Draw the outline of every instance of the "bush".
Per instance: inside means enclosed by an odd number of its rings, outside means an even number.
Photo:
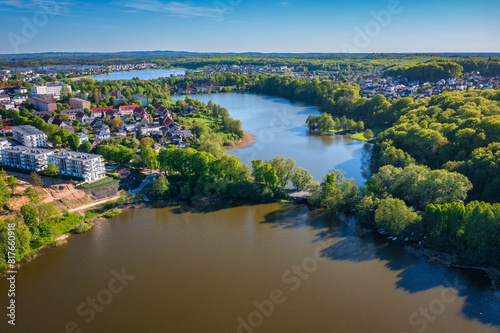
[[[82,221],[73,228],[70,232],[73,234],[81,234],[86,232],[92,228],[93,226],[93,224],[83,221]]]
[[[111,218],[116,216],[120,214],[121,212],[121,210],[117,208],[115,208],[105,213],[103,216],[107,218]]]

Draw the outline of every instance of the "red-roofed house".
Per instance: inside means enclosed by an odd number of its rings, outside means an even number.
[[[106,111],[107,112],[109,110],[113,110],[113,107],[102,107],[98,108],[92,108],[92,116],[95,117],[103,117]]]
[[[135,109],[140,107],[138,106],[140,105],[134,104],[130,105],[125,105],[119,106],[119,114],[122,116],[128,115],[132,115],[133,114]]]
[[[4,127],[0,127],[0,134],[12,133],[12,126],[6,126]]]

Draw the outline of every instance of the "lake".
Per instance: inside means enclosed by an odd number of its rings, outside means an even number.
[[[111,80],[130,80],[137,77],[141,80],[148,80],[169,77],[172,75],[176,76],[185,74],[185,69],[152,69],[150,70],[124,71],[120,72],[115,72],[105,75],[101,75],[90,77],[91,78],[98,81]]]
[[[356,179],[358,183],[363,184],[366,179],[371,148],[371,144],[350,139],[346,135],[328,136],[310,135],[305,123],[308,116],[321,114],[318,108],[300,103],[294,103],[282,98],[254,94],[228,93],[218,94],[192,95],[190,97],[206,103],[210,100],[228,109],[231,116],[242,121],[243,129],[257,136],[256,144],[229,153],[240,158],[243,162],[251,166],[251,159],[262,159],[266,160],[279,155],[292,158],[297,162],[297,166],[303,167],[309,170],[316,180],[321,181],[324,175],[335,169],[343,169],[346,173],[347,177]],[[171,96],[174,100],[185,99],[185,96]]]
[[[17,275],[17,326],[8,328],[5,318],[0,322],[0,332],[58,332],[121,333],[125,332],[224,333],[305,333],[389,333],[441,333],[500,332],[500,292],[492,290],[490,280],[480,271],[449,268],[412,256],[399,244],[384,237],[359,230],[353,220],[303,205],[273,203],[196,208],[188,206],[156,209],[130,209],[114,218],[100,222],[88,233],[71,237],[67,243],[57,248],[42,250],[40,256],[20,268]],[[254,158],[267,159],[279,154],[294,158],[298,165],[310,169],[317,179],[334,168],[344,168],[348,175],[363,183],[363,160],[369,156],[370,145],[340,137],[309,136],[303,124],[309,114],[319,114],[317,108],[277,98],[247,94],[216,94],[195,97],[206,102],[210,99],[226,107],[234,118],[242,120],[244,129],[257,135],[257,144],[234,153],[247,163]],[[6,309],[8,282],[0,278],[0,308]]]
[[[41,256],[23,266],[17,274],[17,326],[9,331],[4,317],[0,325],[0,332],[65,332],[65,327],[76,327],[87,333],[159,332],[191,333],[196,332],[325,333],[329,332],[358,333],[419,332],[488,333],[498,332],[500,307],[485,278],[480,273],[447,268],[410,256],[399,244],[389,243],[383,236],[357,234],[353,221],[336,219],[333,215],[310,210],[304,205],[284,205],[276,203],[233,207],[211,207],[198,211],[191,208],[131,209],[112,219],[98,223],[89,233],[71,237],[68,243],[57,248],[43,251]],[[0,286],[3,294],[7,289],[6,279],[1,279]],[[5,310],[7,297],[1,296],[0,306]]]

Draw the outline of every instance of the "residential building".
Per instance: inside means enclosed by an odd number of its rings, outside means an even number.
[[[70,98],[70,107],[73,109],[86,109],[84,108],[90,109],[91,107],[91,103],[92,102],[77,98]]]
[[[30,125],[22,125],[20,126],[16,126],[12,128],[13,136],[14,139],[19,142],[23,145],[27,147],[48,147],[48,136],[42,131]]]
[[[79,121],[80,123],[85,124],[86,124],[92,121],[92,120],[85,112],[81,111],[79,112],[77,112],[76,116],[75,114],[75,119]]]
[[[88,136],[82,133],[78,133],[77,135],[79,139],[79,145],[80,145],[85,141],[89,141],[89,140]]]
[[[134,104],[132,105],[125,105],[119,106],[118,111],[121,116],[129,115],[133,115],[135,109],[140,107],[138,106],[140,105]]]
[[[113,110],[113,107],[101,107],[97,108],[92,108],[92,117],[104,117],[105,112],[109,110]]]
[[[37,111],[47,111],[52,112],[57,110],[57,105],[53,100],[53,99],[37,97],[31,97],[31,102],[32,100],[33,105]]]
[[[121,91],[119,90],[115,90],[110,92],[110,96],[112,96],[116,98],[117,98],[121,95]]]
[[[149,101],[148,97],[145,96],[141,94],[137,94],[133,97],[135,97],[135,99],[141,102],[143,107],[147,107],[149,105]]]
[[[1,94],[0,97],[0,102],[10,102],[10,100],[11,100],[9,95],[3,94]]]
[[[69,151],[60,151],[49,155],[48,160],[49,163],[54,163],[59,169],[59,173],[65,175],[81,178],[88,182],[96,181],[103,178],[105,174],[104,161],[100,155]]]
[[[145,119],[148,123],[150,120],[150,116],[145,109],[141,107],[138,107],[134,109],[133,114],[135,118],[138,118],[142,120]]]
[[[0,134],[8,134],[12,133],[12,126],[3,126],[5,127],[0,127]]]
[[[68,109],[70,110],[65,110],[61,111],[61,115],[67,115],[69,120],[75,120],[76,118],[76,114],[79,112],[84,112],[83,109]]]
[[[31,87],[31,93],[39,95],[46,95],[59,96],[61,95],[61,91],[63,87],[67,87],[68,90],[71,94],[72,90],[72,89],[70,85],[50,85],[46,86],[35,86]]]
[[[110,139],[111,137],[111,136],[109,132],[105,130],[101,130],[97,133],[96,134],[95,138],[99,140]]]
[[[48,156],[54,153],[54,150],[39,148],[34,148],[23,146],[15,146],[7,148],[1,150],[2,160],[3,165],[26,170],[39,171],[45,169],[47,166],[48,160]]]

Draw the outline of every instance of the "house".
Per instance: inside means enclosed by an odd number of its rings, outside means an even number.
[[[22,125],[20,126],[16,126],[12,128],[13,138],[19,142],[23,145],[27,147],[48,147],[48,136],[42,131],[30,125]]]
[[[129,115],[133,115],[136,108],[140,108],[140,106],[136,104],[131,104],[133,105],[123,105],[119,106],[118,111],[121,116]]]
[[[5,127],[0,127],[0,134],[8,134],[13,133],[12,126],[3,126]]]
[[[150,120],[150,116],[145,109],[141,107],[138,107],[133,110],[133,114],[136,119],[138,118],[142,120],[146,119],[148,123]]]
[[[69,151],[59,151],[48,155],[47,159],[48,163],[54,163],[59,170],[59,173],[65,175],[81,178],[88,182],[92,182],[104,178],[105,174],[104,162],[101,155],[91,154]]]
[[[0,102],[9,102],[11,101],[10,96],[5,94],[1,94],[0,97]]]
[[[54,119],[50,114],[44,114],[41,118],[48,124],[52,124]]]
[[[141,102],[143,107],[147,107],[149,105],[149,101],[148,97],[145,96],[141,94],[137,94],[133,97],[135,97],[135,99]]]
[[[122,98],[116,98],[113,103],[115,104],[113,105],[120,105],[125,103],[126,101],[126,99]]]
[[[97,108],[92,108],[92,117],[104,117],[104,114],[109,110],[113,110],[113,107],[101,107]]]
[[[20,95],[22,96],[15,96],[12,98],[12,102],[16,104],[17,105],[19,105],[27,101],[28,99],[29,98],[25,95]]]
[[[127,135],[127,131],[126,131],[122,128],[117,128],[113,131],[113,135],[117,138],[125,138]]]
[[[121,95],[121,91],[119,90],[114,90],[110,92],[110,96],[112,96],[116,98],[117,98]]]
[[[79,112],[83,112],[83,110],[81,109],[67,109],[69,110],[65,110],[61,111],[61,115],[67,115],[69,120],[75,120],[76,118],[76,114]]]
[[[96,139],[103,140],[112,138],[109,132],[105,130],[101,130],[97,133],[96,134]]]
[[[128,132],[135,132],[138,128],[138,124],[125,124],[121,126],[121,128]]]
[[[86,124],[92,121],[92,120],[85,112],[81,111],[80,111],[75,115],[75,119],[79,121],[80,123],[85,124]]]
[[[171,124],[167,127],[166,128],[167,132],[170,134],[172,134],[181,130],[181,129],[180,125],[176,124],[177,123],[173,123]]]
[[[85,141],[89,141],[89,140],[88,136],[82,133],[78,133],[77,135],[79,139],[79,145],[80,145]]]
[[[110,110],[106,110],[105,114],[103,115],[106,116],[107,116],[111,118],[111,119],[115,118],[119,116],[118,112],[112,109]]]

